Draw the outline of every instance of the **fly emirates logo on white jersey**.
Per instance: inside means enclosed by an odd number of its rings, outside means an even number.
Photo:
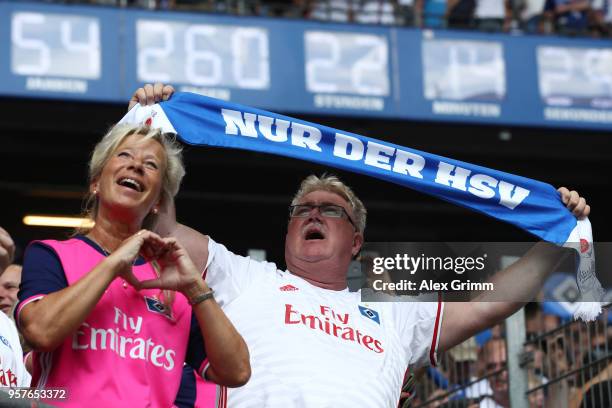
[[[315,315],[303,314],[291,304],[285,304],[285,314],[284,323],[287,325],[303,325],[313,330],[316,330],[345,341],[354,342],[376,353],[383,353],[384,351],[381,341],[352,327],[349,323],[349,313],[337,313],[328,306],[320,305],[319,308],[320,315]]]
[[[0,386],[7,387],[18,387],[18,380],[16,376],[10,368],[4,368],[3,363],[0,355]],[[5,340],[3,336],[0,335],[0,341],[1,341],[10,348],[8,341]],[[12,348],[11,351],[12,353]]]
[[[114,322],[117,327],[111,328],[95,328],[84,322],[73,336],[72,347],[75,350],[94,350],[111,351],[123,358],[139,359],[149,361],[156,367],[161,367],[170,372],[175,366],[174,358],[177,353],[171,349],[166,349],[162,344],[157,344],[150,338],[146,338],[134,336],[140,334],[142,329],[143,319],[140,315],[135,318],[129,316],[119,308],[115,307],[115,311]],[[118,333],[121,327],[125,331],[133,333],[130,337],[126,337]]]

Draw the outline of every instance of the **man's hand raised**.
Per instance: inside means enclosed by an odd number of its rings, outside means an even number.
[[[144,106],[151,105],[161,101],[166,101],[174,94],[175,90],[171,85],[167,85],[160,83],[156,83],[154,84],[146,84],[142,87],[137,89],[132,96],[129,102],[128,111],[132,109],[132,107],[139,103]]]
[[[557,190],[561,195],[561,199],[566,208],[572,212],[574,216],[580,220],[586,218],[590,213],[590,206],[586,202],[585,198],[580,196],[577,191],[571,191],[565,187],[561,187]]]

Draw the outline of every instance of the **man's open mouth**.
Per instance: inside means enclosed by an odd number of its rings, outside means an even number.
[[[306,231],[304,235],[304,239],[308,241],[311,240],[321,240],[326,238],[324,234],[319,226],[310,226]]]

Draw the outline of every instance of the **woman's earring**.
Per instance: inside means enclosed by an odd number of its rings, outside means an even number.
[[[157,216],[158,210],[157,208],[153,208],[152,211],[152,212],[155,216],[156,214]]]

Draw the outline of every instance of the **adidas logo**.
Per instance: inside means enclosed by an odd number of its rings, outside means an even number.
[[[282,291],[295,291],[299,290],[298,288],[290,284],[288,284],[279,288]]]

